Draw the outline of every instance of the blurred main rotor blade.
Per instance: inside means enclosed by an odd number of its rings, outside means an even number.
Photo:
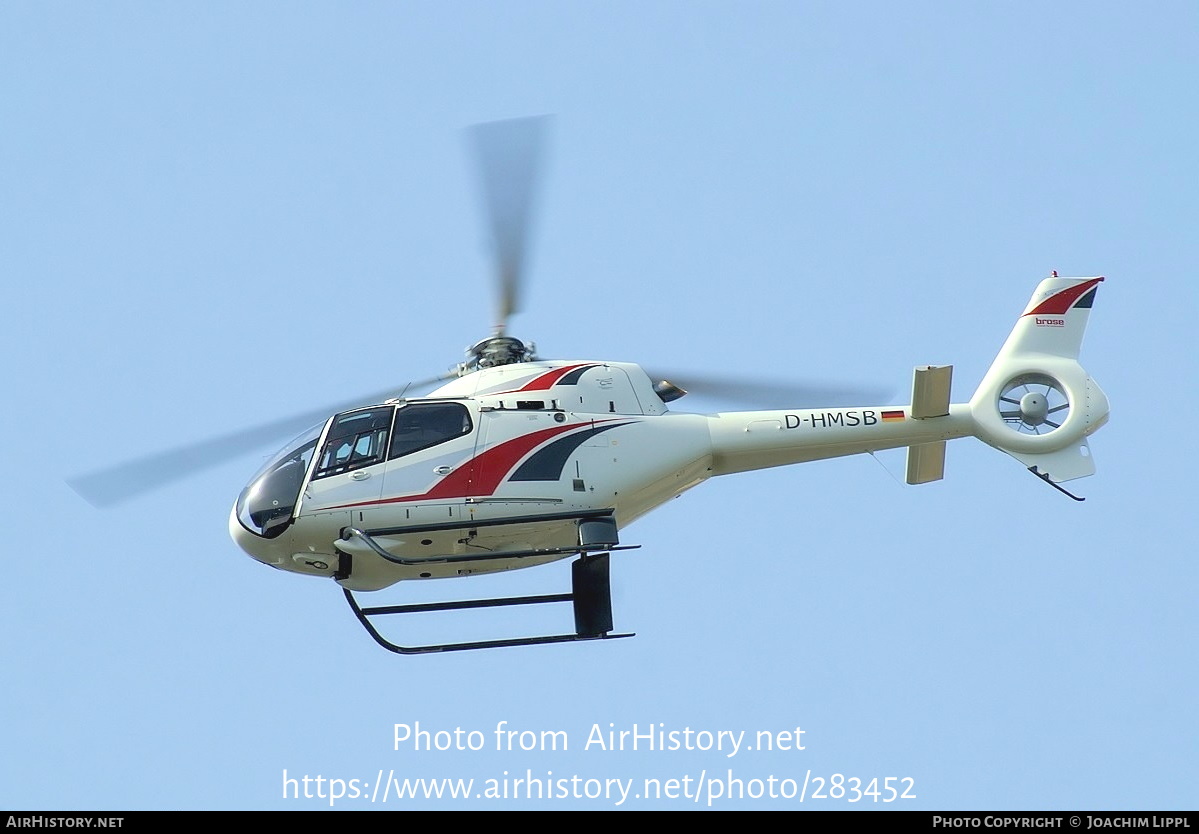
[[[491,227],[493,250],[497,273],[497,328],[502,334],[510,316],[519,311],[526,242],[531,224],[541,149],[550,120],[548,115],[478,124],[469,129],[478,163],[480,180],[487,216]]]
[[[716,400],[759,409],[842,407],[886,404],[894,397],[894,390],[876,386],[859,386],[834,383],[813,382],[808,384],[784,383],[742,378],[721,377],[685,372],[660,374],[651,371],[650,376],[653,381],[665,380],[685,390],[693,397]]]
[[[363,397],[232,432],[202,441],[147,455],[71,479],[66,482],[82,497],[98,509],[116,505],[263,447],[270,443],[281,443],[337,413],[368,404],[379,403],[402,394],[397,388],[370,396]],[[447,378],[438,377],[409,384],[402,390],[410,392]]]

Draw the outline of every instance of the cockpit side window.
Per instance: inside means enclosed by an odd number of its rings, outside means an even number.
[[[379,463],[384,460],[394,407],[383,406],[339,415],[331,426],[312,479],[327,477]]]
[[[416,403],[400,408],[397,412],[388,458],[393,459],[407,455],[471,433],[473,425],[468,409],[460,403],[452,402],[437,403]]]

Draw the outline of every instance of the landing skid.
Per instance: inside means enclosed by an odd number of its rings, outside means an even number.
[[[419,654],[605,639],[632,637],[633,633],[613,633],[609,572],[610,554],[583,554],[572,565],[572,593],[441,602],[361,608],[350,590],[343,589],[348,604],[369,635],[383,648],[398,654]],[[572,602],[576,633],[417,646],[401,646],[383,638],[370,621],[373,616],[554,603]]]

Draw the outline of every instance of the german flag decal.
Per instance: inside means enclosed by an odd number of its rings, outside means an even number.
[[[885,410],[881,412],[881,418],[884,423],[891,422],[902,422],[905,418],[905,413],[901,410]]]

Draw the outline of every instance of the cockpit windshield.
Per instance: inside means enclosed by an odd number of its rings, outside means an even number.
[[[290,443],[258,472],[239,496],[236,507],[237,516],[241,524],[249,531],[266,538],[274,538],[283,532],[291,522],[303,483],[314,454],[317,442],[325,426],[324,422],[306,431]]]

